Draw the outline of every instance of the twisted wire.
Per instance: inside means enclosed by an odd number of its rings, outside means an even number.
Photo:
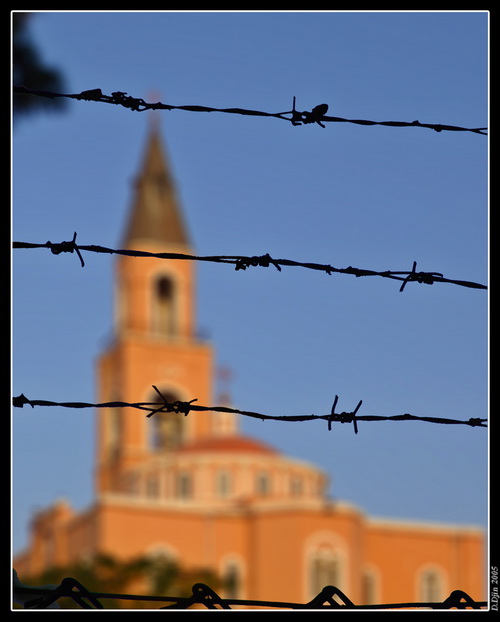
[[[408,127],[417,127],[431,129],[437,132],[448,131],[459,131],[487,135],[487,127],[473,128],[468,128],[446,124],[425,123],[415,120],[410,122],[394,121],[378,121],[359,119],[350,119],[326,115],[329,108],[328,104],[319,104],[310,111],[298,111],[295,106],[297,98],[293,97],[293,106],[291,111],[273,113],[236,107],[224,108],[218,108],[201,105],[175,105],[158,102],[147,103],[143,98],[133,97],[122,91],[116,91],[109,95],[104,94],[100,88],[88,89],[79,93],[67,94],[34,89],[23,86],[13,86],[14,94],[19,95],[32,95],[49,98],[64,98],[105,103],[121,106],[131,110],[141,112],[151,110],[179,110],[193,112],[214,112],[249,116],[270,117],[290,122],[294,126],[306,125],[314,123],[324,128],[324,123],[348,123],[367,126]]]
[[[338,397],[336,395],[330,413],[319,415],[312,414],[294,415],[273,415],[223,406],[206,406],[194,404],[197,400],[168,402],[154,385],[153,386],[161,400],[153,402],[131,402],[117,401],[94,403],[73,401],[69,402],[60,402],[45,400],[30,400],[23,394],[12,398],[13,407],[21,408],[28,404],[33,408],[37,406],[61,407],[77,409],[94,408],[129,408],[146,411],[149,418],[160,413],[180,413],[186,416],[192,411],[201,412],[220,412],[237,414],[264,421],[268,420],[286,422],[301,422],[322,420],[327,422],[330,431],[333,423],[353,423],[354,433],[358,433],[358,422],[393,421],[418,421],[439,424],[466,425],[472,427],[487,427],[486,423],[487,419],[476,417],[471,417],[466,420],[429,416],[419,416],[408,413],[393,415],[357,415],[362,403],[361,399],[353,411],[335,413]]]
[[[267,253],[260,256],[235,256],[221,255],[201,256],[172,252],[154,252],[125,249],[113,249],[98,245],[80,245],[76,243],[76,231],[72,240],[55,243],[48,241],[44,243],[35,243],[14,241],[12,245],[14,249],[25,249],[48,248],[52,253],[57,255],[66,252],[77,253],[81,266],[85,266],[81,251],[105,254],[113,254],[138,258],[149,257],[161,259],[192,260],[196,261],[229,264],[234,265],[236,271],[245,270],[251,267],[268,267],[272,265],[281,273],[281,266],[292,267],[301,267],[312,270],[321,271],[329,275],[336,273],[353,275],[357,277],[376,276],[401,281],[400,292],[404,290],[409,281],[431,285],[437,283],[446,283],[474,289],[487,289],[487,285],[462,279],[451,279],[438,272],[416,271],[417,262],[413,262],[412,270],[407,271],[395,270],[386,270],[380,271],[358,268],[350,266],[343,268],[335,267],[329,264],[323,264],[312,262],[303,262],[287,259],[275,259]]]

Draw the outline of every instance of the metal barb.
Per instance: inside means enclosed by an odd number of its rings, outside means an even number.
[[[74,94],[59,93],[33,89],[18,85],[13,85],[13,92],[17,95],[33,95],[52,99],[61,97],[79,100],[99,102],[120,105],[135,111],[142,111],[154,109],[173,110],[181,110],[195,112],[216,112],[264,117],[271,117],[291,122],[295,126],[314,122],[324,127],[322,121],[352,123],[367,126],[373,126],[377,125],[391,127],[415,127],[431,129],[437,132],[448,131],[464,131],[488,136],[486,127],[469,128],[443,124],[422,123],[418,121],[409,122],[393,121],[378,121],[358,119],[350,119],[338,117],[324,117],[328,106],[324,103],[314,107],[311,112],[298,112],[295,108],[295,96],[293,100],[293,110],[285,113],[276,113],[240,108],[216,108],[199,105],[173,105],[160,102],[148,103],[141,98],[129,97],[126,92],[118,91],[113,92],[111,96],[103,94],[100,88],[90,89]],[[286,115],[292,114],[291,119]]]
[[[75,231],[71,241],[64,241],[60,243],[51,243],[49,240],[45,245],[50,249],[52,253],[57,255],[64,252],[69,252],[71,253],[76,252],[80,260],[81,265],[83,268],[85,264],[78,247],[76,243],[76,238],[77,234]]]
[[[267,253],[261,256],[197,256],[180,253],[157,253],[146,251],[126,249],[113,249],[97,245],[76,246],[76,232],[73,241],[56,244],[49,242],[42,244],[14,241],[12,247],[19,249],[50,248],[54,254],[76,251],[83,267],[84,263],[79,250],[100,253],[124,255],[131,257],[152,257],[165,260],[174,259],[203,261],[228,264],[234,264],[236,270],[245,270],[250,266],[261,266],[266,267],[272,264],[280,272],[281,266],[300,267],[314,270],[323,271],[330,275],[334,273],[350,274],[359,277],[375,276],[403,281],[400,291],[401,292],[409,281],[415,281],[430,284],[438,281],[476,289],[489,289],[486,285],[469,281],[444,278],[443,273],[416,272],[416,261],[411,272],[386,270],[380,271],[357,268],[350,266],[343,268],[334,267],[329,264],[322,264],[311,262],[303,262],[287,259],[274,259]]]
[[[178,400],[172,403],[168,402],[166,399],[156,386],[152,385],[153,389],[155,390],[162,400],[162,404],[159,408],[153,409],[152,408],[147,417],[150,417],[159,412],[167,412],[182,413],[186,416],[188,415],[191,409],[191,404],[197,400],[197,398],[192,399],[188,402]]]
[[[417,262],[414,260],[411,272],[408,275],[404,280],[401,286],[399,291],[402,292],[409,281],[415,281],[431,285],[434,283],[436,278],[443,278],[443,274],[435,272],[416,272],[416,268]]]

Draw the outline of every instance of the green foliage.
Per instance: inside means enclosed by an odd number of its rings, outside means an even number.
[[[46,66],[41,59],[40,53],[30,36],[29,27],[29,22],[33,14],[28,12],[12,12],[12,50],[13,68],[12,81],[14,86],[24,86],[31,89],[58,92],[64,91],[62,74],[55,68]],[[13,99],[13,107],[14,119],[37,112],[51,110],[61,111],[67,103],[61,98],[48,98],[22,94],[14,94]]]
[[[88,591],[112,594],[126,594],[183,597],[189,597],[192,593],[192,586],[199,582],[207,584],[216,591],[222,586],[222,582],[213,571],[205,569],[184,570],[165,556],[152,557],[142,556],[126,560],[122,560],[107,554],[98,554],[94,558],[64,567],[54,567],[37,576],[25,576],[19,577],[23,584],[35,587],[39,585],[53,584],[58,585],[66,577],[74,578],[82,584]],[[106,609],[119,608],[156,608],[167,603],[150,603],[143,601],[112,599],[107,598],[100,600]],[[58,601],[62,608],[79,608],[71,599],[65,598]]]

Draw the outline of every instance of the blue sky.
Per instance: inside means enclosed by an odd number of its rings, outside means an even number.
[[[409,270],[416,260],[418,269],[481,283],[488,281],[488,137],[471,133],[333,123],[295,127],[281,120],[214,113],[164,111],[158,116],[197,254],[261,255],[378,270]],[[38,13],[29,27],[46,63],[63,72],[69,93],[94,88],[177,105],[194,104],[280,112],[290,110],[295,95],[299,111],[327,102],[330,116],[381,121],[414,121],[472,127],[488,126],[488,14],[484,12],[87,12]],[[488,415],[488,292],[446,284],[409,284],[401,294],[397,282],[375,277],[331,276],[300,268],[255,268],[237,272],[229,266],[198,263],[198,326],[214,343],[218,365],[232,370],[231,391],[235,407],[276,415],[329,413],[335,395],[339,396],[337,411],[350,411],[363,399],[359,414],[435,416],[462,419]],[[372,516],[487,526],[488,430],[414,422],[360,423],[357,436],[350,425],[336,424],[329,433],[324,422],[300,423],[261,422],[241,418],[242,429],[301,459],[313,462],[331,474],[331,496],[353,503]],[[118,247],[147,130],[148,115],[101,103],[74,101],[63,114],[41,114],[17,124],[12,136],[13,172],[12,238],[18,242],[68,241],[76,230],[78,243]],[[74,254],[55,256],[43,250],[13,250],[12,394],[55,401],[95,401],[94,362],[112,328],[113,257],[86,253],[84,270]],[[13,410],[13,548],[23,547],[30,515],[62,496],[80,510],[90,505],[93,494],[93,411],[27,407]]]

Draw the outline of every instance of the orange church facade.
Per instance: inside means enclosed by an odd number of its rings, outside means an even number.
[[[211,568],[221,577],[232,577],[233,598],[308,603],[326,585],[335,585],[356,604],[441,601],[457,588],[479,601],[485,598],[484,534],[480,528],[374,519],[348,503],[330,500],[326,495],[328,477],[314,465],[285,456],[274,447],[239,433],[237,415],[225,412],[158,413],[148,418],[140,411],[124,408],[96,410],[95,501],[87,511],[77,514],[66,501],[59,501],[33,518],[29,549],[15,557],[14,565],[20,578],[37,575],[49,567],[62,566],[103,552],[124,559],[145,555],[166,555],[186,568]],[[165,260],[120,256],[116,264],[115,334],[112,342],[97,361],[98,402],[156,402],[155,385],[168,402],[196,400],[203,405],[213,404],[214,356],[212,345],[196,338],[195,301],[195,262],[179,259]],[[151,128],[135,188],[122,248],[193,254],[158,129]]]

